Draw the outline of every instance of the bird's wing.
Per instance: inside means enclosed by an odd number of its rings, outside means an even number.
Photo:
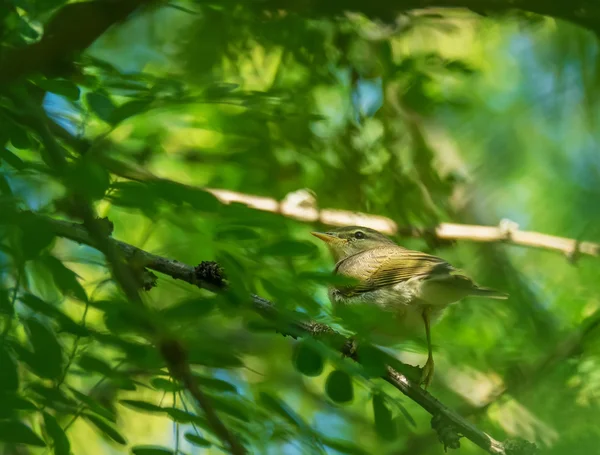
[[[415,277],[420,277],[427,279],[465,281],[465,285],[472,283],[470,279],[441,258],[417,251],[409,250],[398,246],[378,248],[362,252],[340,261],[336,267],[336,272],[356,279],[360,282],[355,286],[341,290],[345,294],[349,295],[372,291],[385,286],[391,286]]]

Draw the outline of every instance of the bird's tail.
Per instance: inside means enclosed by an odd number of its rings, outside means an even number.
[[[470,294],[474,296],[479,296],[487,298],[496,299],[506,299],[510,296],[508,294],[490,288],[480,287],[475,287]]]

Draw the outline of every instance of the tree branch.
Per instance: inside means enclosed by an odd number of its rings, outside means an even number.
[[[488,226],[447,223],[443,223],[431,228],[402,227],[397,225],[392,219],[380,216],[348,211],[331,209],[318,209],[313,206],[315,200],[310,200],[306,192],[293,193],[281,202],[268,198],[240,193],[227,190],[206,188],[205,189],[224,203],[238,202],[258,210],[281,214],[288,217],[302,221],[317,222],[331,226],[359,225],[372,228],[384,233],[404,237],[431,237],[438,240],[465,240],[477,242],[502,242],[516,245],[562,252],[569,258],[574,259],[581,254],[596,257],[600,256],[600,244],[544,234],[532,231],[521,231],[515,223],[504,220],[497,226]]]
[[[491,454],[510,455],[505,449],[504,444],[494,439],[448,408],[400,372],[388,366],[383,379],[407,396],[435,417],[441,417],[451,424],[457,431],[486,451]],[[111,238],[110,242],[127,259],[133,259],[144,264],[148,268],[213,292],[222,292],[223,288],[208,279],[198,276],[197,269],[184,263],[156,255],[131,245]],[[81,224],[49,218],[27,211],[24,216],[35,217],[40,226],[49,229],[57,235],[95,248],[97,243]],[[298,336],[307,335],[318,337],[324,334],[332,334],[346,340],[326,325],[304,321],[296,320],[291,322],[285,335]],[[253,308],[268,319],[277,319],[281,314],[271,302],[258,296],[252,295]],[[184,351],[176,342],[162,344],[163,357],[173,360],[185,355]],[[193,385],[188,384],[189,389],[202,406],[202,394],[196,394]],[[174,374],[182,378],[182,372],[175,369]],[[185,362],[175,361],[175,365],[185,365]],[[340,350],[346,352],[345,344]]]

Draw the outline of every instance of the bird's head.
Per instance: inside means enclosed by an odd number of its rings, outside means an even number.
[[[383,246],[396,245],[393,241],[379,232],[369,228],[357,226],[347,226],[324,232],[312,232],[311,234],[325,242],[336,261],[364,251]]]

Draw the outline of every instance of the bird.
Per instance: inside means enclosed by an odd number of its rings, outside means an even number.
[[[402,247],[383,234],[373,229],[360,226],[345,226],[325,232],[310,232],[326,244],[336,263],[333,273],[349,279],[351,283],[331,284],[328,290],[328,295],[334,309],[359,307],[376,308],[380,311],[377,321],[370,320],[366,330],[394,339],[403,337],[424,326],[427,344],[428,356],[425,364],[422,368],[419,382],[426,390],[431,383],[435,369],[431,339],[431,326],[448,306],[469,296],[497,299],[508,299],[508,294],[476,284],[470,277],[441,258],[422,252]]]

